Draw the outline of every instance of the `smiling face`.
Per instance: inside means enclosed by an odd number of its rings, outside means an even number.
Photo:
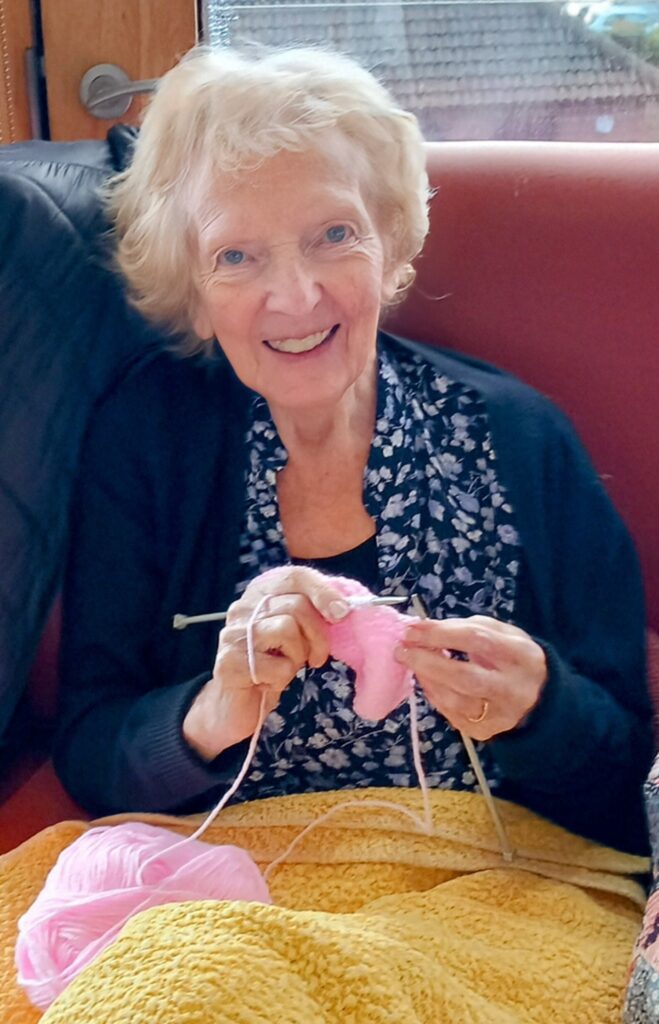
[[[265,397],[272,408],[292,409],[337,404],[353,384],[368,374],[374,364],[377,327],[381,304],[391,293],[382,241],[359,182],[354,152],[352,166],[345,146],[342,160],[329,160],[317,153],[279,153],[242,177],[215,177],[214,186],[195,206],[199,275],[195,330],[202,339],[215,335],[242,382]]]

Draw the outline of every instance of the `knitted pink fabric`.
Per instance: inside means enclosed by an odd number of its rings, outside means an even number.
[[[378,721],[385,718],[410,695],[412,683],[408,669],[394,659],[393,653],[413,620],[389,606],[364,606],[357,608],[340,622],[329,626],[329,645],[332,656],[352,667],[356,673],[355,693],[353,708],[360,718],[370,721]],[[369,591],[354,580],[336,577],[331,582],[347,597],[369,597]]]
[[[356,671],[354,710],[362,718],[369,721],[378,721],[386,717],[410,695],[412,684],[408,670],[393,658],[394,650],[415,618],[400,613],[390,606],[374,606],[364,605],[354,609],[346,618],[335,624],[326,623],[329,648],[333,657],[344,662]],[[372,596],[369,590],[357,581],[343,577],[324,577],[347,598],[367,598]],[[263,573],[260,579],[274,581],[290,574],[290,568],[278,567]]]

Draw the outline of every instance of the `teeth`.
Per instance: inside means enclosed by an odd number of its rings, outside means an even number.
[[[278,351],[297,354],[310,351],[319,345],[326,338],[329,331],[325,330],[300,339],[284,339],[275,341],[269,340],[269,345]]]

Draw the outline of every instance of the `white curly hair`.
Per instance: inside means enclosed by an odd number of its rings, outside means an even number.
[[[400,299],[415,277],[412,262],[421,249],[428,230],[429,189],[423,139],[414,115],[401,109],[378,79],[350,58],[318,47],[275,50],[196,47],[162,78],[146,111],[130,167],[110,180],[105,190],[106,205],[116,234],[116,261],[127,282],[131,301],[146,317],[184,337],[183,347],[189,352],[206,347],[192,329],[197,296],[193,254],[195,239],[189,203],[184,200],[215,173],[238,174],[256,167],[280,151],[323,151],[328,132],[338,131],[354,149],[356,165],[361,169],[360,186],[380,225],[387,266],[395,271],[396,288],[391,305]]]

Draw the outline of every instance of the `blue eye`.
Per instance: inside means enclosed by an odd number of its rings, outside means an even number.
[[[231,266],[239,266],[245,261],[246,255],[243,251],[234,249],[223,251],[218,258],[218,263],[220,263]]]
[[[339,243],[346,240],[348,236],[348,229],[346,225],[340,224],[339,225],[335,225],[327,229],[325,233],[325,239],[332,243]]]

